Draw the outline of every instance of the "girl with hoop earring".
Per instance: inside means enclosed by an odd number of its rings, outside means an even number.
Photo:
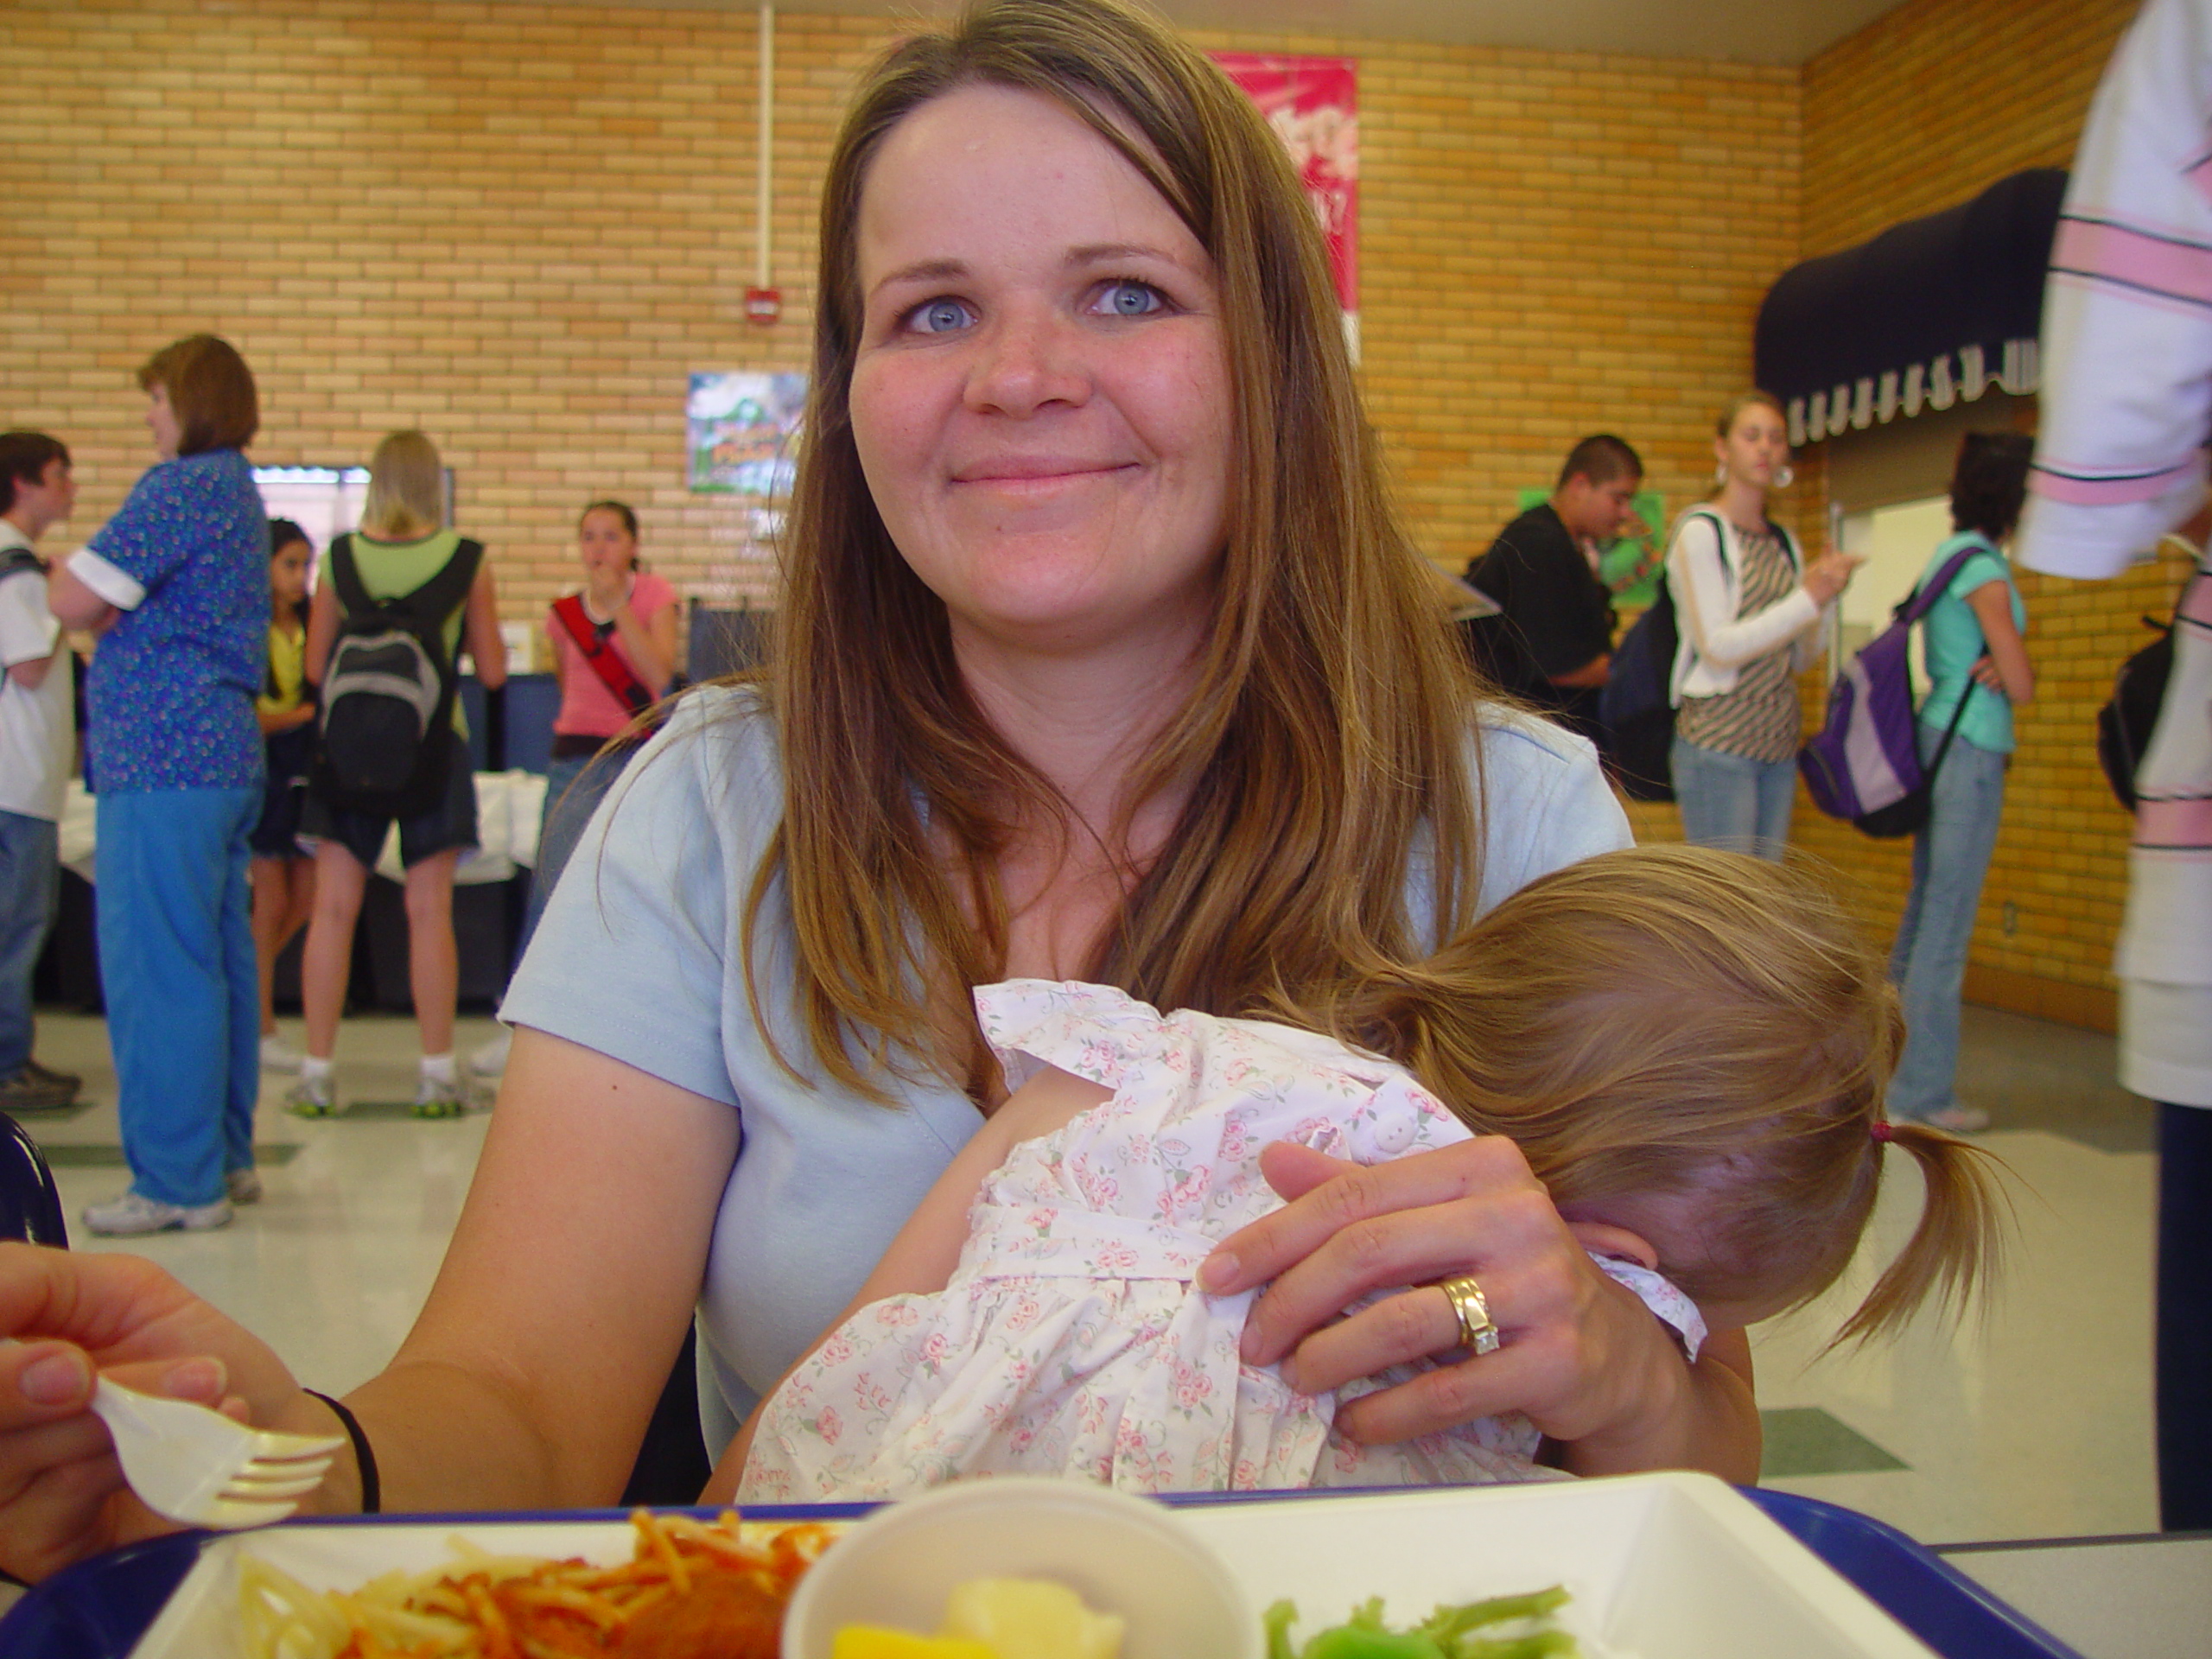
[[[1840,593],[1860,559],[1835,550],[1807,565],[1795,537],[1768,517],[1767,494],[1791,481],[1782,407],[1770,394],[1755,391],[1737,397],[1715,425],[1715,491],[1708,504],[1692,508],[1675,525],[1666,560],[1681,629],[1670,687],[1678,714],[1670,766],[1686,840],[1779,860],[1787,842],[1802,719],[1794,677],[1812,664],[1823,611]]]

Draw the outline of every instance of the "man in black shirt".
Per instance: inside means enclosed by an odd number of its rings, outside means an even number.
[[[1610,667],[1614,619],[1610,594],[1596,573],[1599,547],[1619,535],[1643,475],[1639,456],[1624,441],[1608,434],[1580,440],[1567,456],[1552,496],[1506,525],[1489,550],[1469,563],[1467,580],[1502,607],[1485,664],[1506,690],[1540,705],[1573,730],[1598,739],[1597,703]]]

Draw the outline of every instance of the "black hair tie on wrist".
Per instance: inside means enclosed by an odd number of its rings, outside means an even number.
[[[381,1512],[380,1479],[373,1451],[362,1427],[350,1408],[335,1398],[312,1389],[302,1391],[325,1403],[339,1418],[351,1441],[356,1458],[361,1498],[361,1513],[367,1515]]]

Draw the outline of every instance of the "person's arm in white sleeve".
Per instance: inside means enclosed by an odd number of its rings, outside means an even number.
[[[2042,393],[2037,452],[2015,556],[2021,567],[2077,578],[2107,578],[2148,557],[2160,536],[2190,513],[2203,495],[2202,447],[2212,432],[2212,167],[2206,135],[2212,124],[2212,6],[2204,0],[2148,0],[2113,55],[2092,104],[2054,240],[2041,337]]]
[[[48,606],[61,626],[97,633],[104,632],[123,612],[134,609],[144,600],[144,588],[88,548],[79,550],[66,563],[57,562],[49,576]]]
[[[45,601],[46,580],[30,569],[0,582],[0,663],[4,663],[9,679],[31,691],[41,687],[60,651],[63,648],[60,626]]]
[[[1679,526],[1668,562],[1681,627],[1689,634],[1699,658],[1716,667],[1732,668],[1771,652],[1809,629],[1818,620],[1821,606],[1802,584],[1775,603],[1747,618],[1730,618],[1728,581],[1719,551],[1718,532],[1708,519],[1694,516]]]

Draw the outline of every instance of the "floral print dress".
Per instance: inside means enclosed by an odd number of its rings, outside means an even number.
[[[1369,1164],[1466,1140],[1471,1133],[1397,1065],[1295,1027],[1185,1012],[1166,1016],[1116,990],[1094,985],[1017,980],[976,992],[982,1026],[1015,1088],[1047,1063],[1116,1091],[1051,1135],[1018,1144],[978,1192],[958,1266],[944,1292],[896,1296],[861,1308],[802,1363],[766,1405],[738,1490],[741,1502],[886,1499],[969,1475],[1010,1473],[1079,1476],[1138,1492],[1487,1483],[1551,1478],[1534,1460],[1541,1435],[1516,1414],[1395,1446],[1361,1446],[1332,1433],[1336,1395],[1295,1393],[1273,1368],[1243,1364],[1236,1350],[1254,1293],[1212,1297],[1195,1287],[1196,1268],[1221,1238],[1281,1205],[1259,1171],[1259,1149],[1281,1139]],[[1600,1265],[1644,1299],[1694,1351],[1704,1329],[1688,1300],[1655,1273],[1601,1258]],[[1344,1391],[1363,1393],[1413,1374],[1402,1369]]]

